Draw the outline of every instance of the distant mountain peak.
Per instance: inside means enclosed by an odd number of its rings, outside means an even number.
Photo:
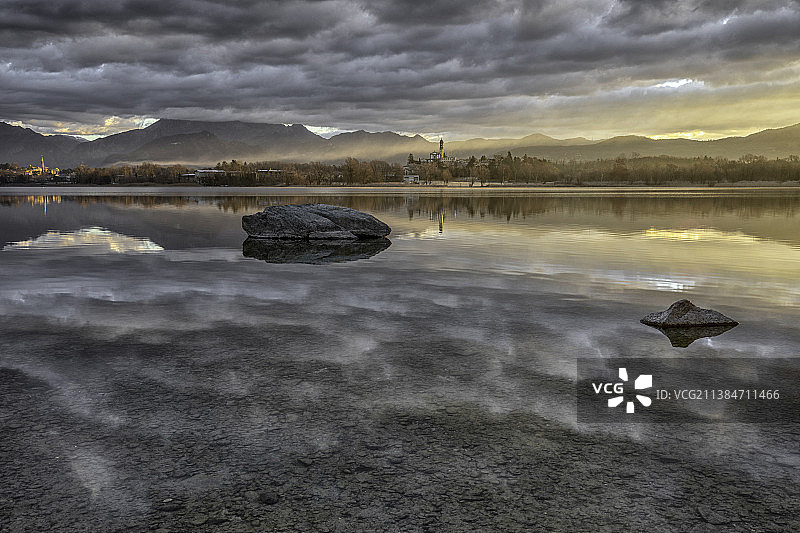
[[[297,161],[339,161],[349,156],[367,160],[380,159],[395,162],[404,162],[409,153],[421,158],[438,148],[438,138],[431,142],[418,133],[413,136],[390,131],[368,132],[362,129],[338,134],[326,139],[311,132],[302,124],[275,124],[234,121],[201,121],[163,118],[144,128],[131,130],[88,141],[62,135],[42,135],[31,129],[0,122],[0,162],[15,162],[21,165],[37,163],[43,155],[52,166],[68,167],[83,163],[92,166],[101,166],[111,161],[141,161],[149,157],[155,163],[178,161],[204,163],[234,158],[252,161],[284,160]],[[734,137],[702,142],[686,139],[653,139],[636,135],[623,135],[599,141],[591,141],[582,137],[559,139],[536,132],[518,139],[471,139],[464,141],[450,141],[443,137],[446,152],[461,159],[511,152],[517,156],[526,155],[548,159],[595,159],[616,157],[621,153],[649,156],[701,157],[705,155],[735,159],[749,153],[766,156],[770,158],[800,155],[800,124],[765,130],[743,137]]]

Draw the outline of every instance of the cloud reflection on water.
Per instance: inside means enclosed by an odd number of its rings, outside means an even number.
[[[147,238],[133,237],[113,232],[101,227],[90,227],[74,231],[49,231],[45,234],[32,239],[10,243],[4,247],[2,251],[29,250],[61,250],[67,248],[79,250],[88,253],[141,253],[162,252],[164,248]]]
[[[672,346],[683,348],[690,346],[693,342],[702,338],[708,338],[718,336],[735,327],[735,325],[725,325],[723,326],[704,326],[676,327],[662,328],[664,327],[650,326],[661,331],[670,341]]]
[[[754,244],[762,240],[755,236],[745,234],[739,231],[733,232],[727,232],[709,228],[666,229],[651,228],[644,231],[644,237],[650,239],[665,239],[675,241],[723,241],[741,244]]]

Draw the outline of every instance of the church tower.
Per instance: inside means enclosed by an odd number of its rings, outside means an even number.
[[[440,138],[439,149],[439,154],[440,158],[443,158],[444,156],[443,143],[443,139]]]

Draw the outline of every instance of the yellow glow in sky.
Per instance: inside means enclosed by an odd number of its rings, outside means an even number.
[[[706,140],[725,137],[727,135],[714,134],[699,130],[693,130],[695,131],[675,132],[666,134],[654,135],[648,137],[655,140],[664,139],[676,139],[680,138],[696,140]]]

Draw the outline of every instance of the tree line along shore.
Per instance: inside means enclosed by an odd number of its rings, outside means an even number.
[[[614,159],[554,161],[526,156],[515,156],[509,153],[470,158],[452,163],[415,161],[411,153],[405,165],[376,160],[363,162],[351,157],[338,164],[317,162],[295,163],[276,161],[247,162],[234,160],[220,162],[211,167],[196,167],[147,163],[101,167],[80,166],[51,173],[31,174],[14,163],[0,164],[0,185],[33,184],[118,185],[149,184],[193,184],[209,186],[351,186],[394,183],[398,184],[483,186],[541,184],[562,186],[617,185],[659,186],[680,185],[714,186],[742,183],[757,185],[793,184],[800,185],[800,156],[771,159],[759,155],[747,154],[735,160],[717,157],[682,158],[669,156],[620,155]]]

